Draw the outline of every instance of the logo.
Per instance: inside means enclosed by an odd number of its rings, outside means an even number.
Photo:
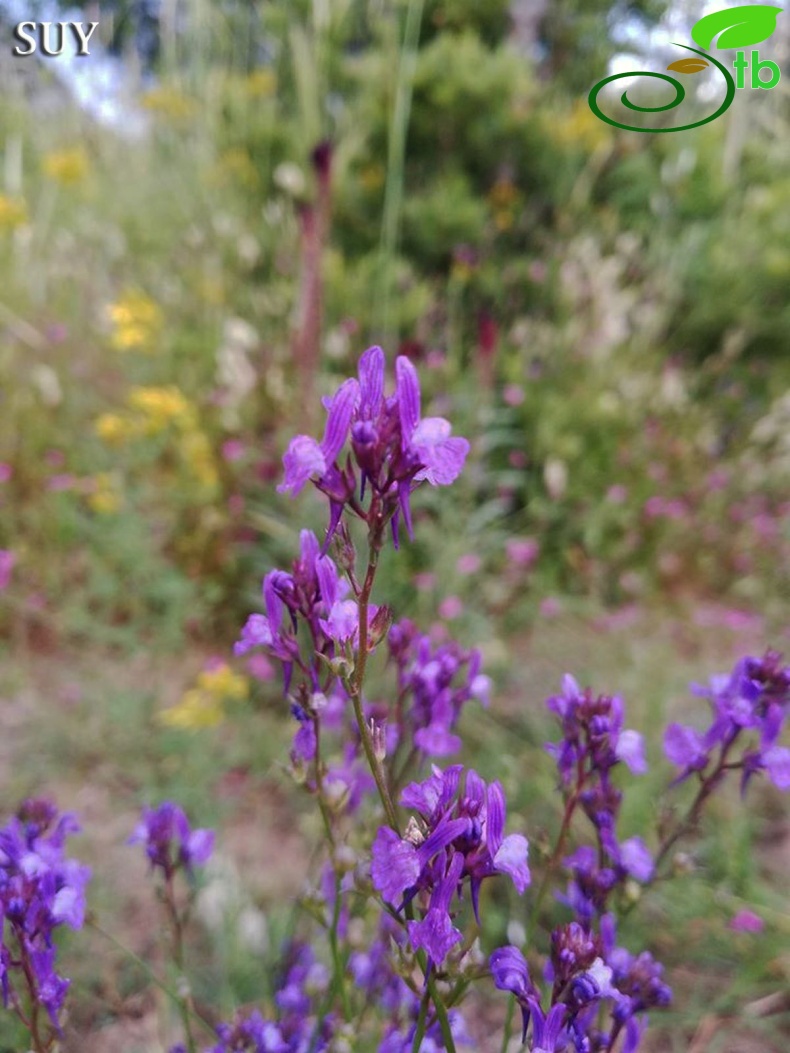
[[[629,110],[641,113],[659,113],[672,110],[681,105],[686,95],[685,87],[679,80],[665,73],[642,71],[616,73],[598,82],[589,93],[589,105],[596,116],[610,125],[625,130],[655,134],[684,131],[707,124],[721,116],[729,107],[734,99],[736,90],[745,88],[770,90],[779,83],[781,74],[778,64],[768,59],[762,59],[754,46],[767,40],[775,30],[777,16],[784,9],[771,5],[753,4],[710,13],[694,23],[691,35],[698,48],[682,44],[674,44],[693,54],[672,62],[666,69],[685,76],[693,75],[713,66],[722,74],[726,87],[725,97],[714,113],[697,121],[673,127],[650,128],[620,122],[606,115],[599,106],[598,95],[608,85],[623,78],[646,77],[671,84],[675,93],[674,99],[664,105],[644,106],[631,101],[626,90],[620,97],[621,104]],[[715,39],[717,50],[739,49],[732,62],[734,77],[724,64],[709,53]]]

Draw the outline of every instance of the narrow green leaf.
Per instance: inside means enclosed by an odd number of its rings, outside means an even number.
[[[728,49],[749,47],[768,39],[775,30],[777,16],[783,9],[771,5],[753,4],[733,8],[708,14],[696,22],[692,30],[692,38],[701,48],[710,49],[714,39],[718,36],[717,49]]]

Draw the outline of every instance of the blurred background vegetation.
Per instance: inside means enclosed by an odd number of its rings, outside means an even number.
[[[282,451],[294,429],[321,430],[317,408],[371,342],[416,360],[433,404],[473,444],[469,469],[453,490],[419,495],[415,542],[384,562],[381,589],[399,613],[439,620],[466,644],[481,643],[498,682],[526,748],[543,740],[538,704],[567,667],[613,691],[656,673],[636,713],[667,715],[694,663],[700,680],[745,647],[786,643],[790,563],[790,120],[786,82],[770,93],[741,92],[726,116],[689,134],[650,136],[617,131],[594,118],[585,97],[619,49],[623,26],[642,40],[676,5],[582,0],[292,0],[145,2],[82,11],[100,22],[96,59],[111,64],[112,100],[98,116],[76,102],[56,61],[0,59],[0,549],[5,550],[0,629],[8,645],[6,753],[10,791],[25,793],[43,779],[80,804],[74,774],[93,772],[107,799],[80,802],[97,817],[158,792],[173,792],[218,818],[226,796],[285,793],[269,731],[278,691],[265,664],[216,667],[257,598],[261,574],[294,558],[298,528],[323,526],[323,504],[311,494],[294,503],[276,493]],[[737,846],[707,845],[707,868],[682,909],[713,910],[709,882],[778,907],[773,884],[749,857],[754,829],[729,828]],[[748,974],[752,995],[787,972],[773,943]],[[721,934],[699,952],[732,979],[743,964]],[[701,996],[656,1048],[687,1049],[691,1017],[710,996]],[[635,807],[641,824],[650,822],[654,785]],[[236,717],[204,737],[194,728],[219,726],[227,703]],[[513,793],[523,781],[513,757],[506,753]],[[766,794],[766,824],[785,814]],[[167,728],[160,719],[164,703],[177,705]],[[541,808],[535,788],[521,802]]]

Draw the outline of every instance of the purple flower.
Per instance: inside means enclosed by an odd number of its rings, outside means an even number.
[[[164,802],[155,809],[144,808],[141,820],[126,843],[133,844],[143,844],[152,867],[160,869],[168,880],[177,869],[182,867],[189,873],[196,866],[204,866],[213,852],[214,832],[206,829],[192,830],[185,814],[179,806],[171,802]]]
[[[400,355],[396,361],[397,394],[401,424],[401,445],[404,453],[409,453],[420,466],[414,481],[426,480],[433,485],[449,485],[457,478],[463,468],[470,444],[464,438],[451,438],[451,425],[443,418],[421,418],[420,412],[421,396],[418,376],[415,368],[409,359]]]
[[[449,916],[449,904],[454,888],[461,894],[464,878],[469,878],[470,898],[477,917],[480,885],[485,878],[498,874],[508,874],[520,894],[531,881],[527,864],[528,844],[526,838],[518,834],[504,836],[505,802],[501,786],[497,782],[487,786],[474,770],[467,771],[463,791],[461,787],[461,766],[454,766],[443,772],[436,767],[428,780],[405,787],[401,797],[401,804],[417,811],[420,818],[412,817],[404,839],[387,827],[380,828],[374,843],[371,873],[374,886],[390,904],[402,910],[401,898],[410,902],[421,895],[429,900],[423,920],[410,928],[410,936],[434,955],[443,950],[442,959],[455,941],[455,929]]]
[[[435,883],[431,893],[429,909],[422,921],[408,921],[408,930],[412,945],[416,949],[422,948],[426,951],[431,962],[441,965],[452,947],[463,939],[462,933],[453,926],[449,911],[451,900],[457,888],[464,863],[462,853],[455,853],[445,875]]]
[[[497,949],[490,955],[489,963],[495,986],[500,990],[507,991],[515,995],[522,1012],[522,1044],[525,1040],[531,1013],[531,1003],[540,999],[538,993],[530,978],[527,963],[521,951],[513,945]]]
[[[285,479],[278,489],[296,495],[310,479],[330,499],[330,519],[324,551],[335,532],[346,507],[356,516],[380,524],[391,522],[396,548],[398,539],[398,524],[401,514],[411,537],[412,527],[409,499],[412,487],[425,479],[433,485],[448,485],[455,480],[463,467],[470,446],[465,439],[451,437],[451,425],[442,418],[421,418],[419,384],[414,366],[403,355],[396,360],[396,391],[390,398],[384,395],[385,359],[380,347],[370,347],[359,361],[359,379],[346,380],[332,399],[327,401],[328,416],[324,438],[321,443],[306,435],[295,436],[284,455]],[[342,468],[338,459],[350,434],[351,455]],[[361,507],[368,489],[372,494],[369,512]],[[359,470],[359,492],[355,467]]]
[[[15,1009],[20,1003],[20,998],[45,1009],[54,1034],[47,1036],[41,1023],[42,1037],[49,1047],[61,1030],[61,1016],[70,982],[56,972],[55,928],[64,923],[77,930],[83,926],[85,911],[85,888],[90,877],[90,869],[64,855],[65,838],[80,828],[71,814],[59,815],[54,805],[47,800],[34,798],[23,802],[17,813],[0,831],[0,987],[4,1004]]]
[[[340,452],[347,437],[355,405],[359,396],[359,384],[355,379],[349,379],[344,382],[330,402],[324,437],[320,444],[307,435],[298,435],[291,442],[283,458],[285,470],[284,482],[277,488],[279,492],[290,492],[295,497],[313,476],[323,479]]]
[[[668,760],[673,764],[684,770],[680,778],[685,778],[694,771],[701,770],[705,768],[709,760],[709,754],[704,745],[702,738],[694,728],[676,723],[671,723],[666,729],[664,737],[664,752]]]
[[[532,1053],[558,1053],[566,1048],[567,1042],[567,1033],[564,1027],[564,1023],[567,1010],[563,1004],[555,1005],[545,1016],[538,1003],[534,1000],[530,1005],[533,1023],[533,1046]]]

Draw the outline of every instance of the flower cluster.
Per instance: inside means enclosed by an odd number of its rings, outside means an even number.
[[[85,888],[90,876],[89,868],[64,855],[65,839],[80,828],[72,814],[59,815],[54,805],[45,799],[29,799],[22,804],[17,813],[0,831],[0,984],[4,1006],[13,1008],[40,1042],[43,1026],[39,1021],[40,1009],[46,1011],[54,1035],[61,1033],[65,998],[70,982],[56,972],[55,930],[64,923],[76,930],[83,926],[85,910]]]
[[[777,744],[790,706],[790,666],[782,665],[782,655],[769,650],[763,658],[745,657],[736,664],[730,675],[712,677],[709,687],[693,687],[695,693],[709,700],[713,718],[706,731],[701,733],[691,726],[673,723],[666,728],[663,749],[669,761],[681,769],[678,782],[696,773],[703,782],[716,782],[729,770],[740,769],[742,791],[756,774],[764,772],[778,789],[790,790],[790,750]],[[739,759],[731,759],[736,745],[751,733],[752,741],[742,751]]]
[[[222,1023],[217,1028],[218,1042],[209,1048],[205,1053],[306,1053],[311,1050],[315,1053],[324,1053],[328,1048],[335,1031],[335,1023],[331,1014],[316,1018],[313,1012],[313,1002],[325,994],[329,979],[326,968],[315,959],[312,949],[306,944],[295,943],[286,948],[284,982],[274,997],[278,1008],[277,1020],[267,1019],[257,1011],[239,1017],[232,1024]],[[170,1053],[184,1053],[184,1047],[178,1045]]]
[[[521,1010],[524,1042],[531,1020],[533,1029],[532,1046],[534,1053],[553,1053],[572,1049],[577,1053],[614,1049],[620,1035],[624,1035],[621,1053],[636,1053],[646,1026],[644,1015],[647,1010],[668,1005],[673,995],[662,979],[663,969],[647,951],[635,956],[615,944],[615,925],[611,914],[602,919],[600,936],[574,922],[553,930],[551,942],[551,954],[545,977],[552,985],[549,1011],[543,1011],[539,990],[532,980],[523,953],[515,946],[501,947],[490,956],[490,967],[495,986],[514,995]],[[603,1027],[602,1006],[609,1010]]]
[[[195,866],[202,866],[208,861],[213,851],[214,833],[207,829],[192,829],[182,808],[171,802],[164,802],[156,808],[144,808],[141,820],[128,840],[129,844],[143,844],[152,869],[159,870],[168,882],[178,870],[184,869],[190,875]]]
[[[371,516],[392,524],[393,540],[397,548],[400,518],[412,537],[410,495],[414,486],[425,479],[432,485],[449,485],[460,475],[470,446],[465,439],[451,436],[450,422],[438,417],[422,418],[420,385],[416,370],[409,359],[400,355],[396,361],[396,391],[391,397],[384,396],[385,358],[380,347],[371,347],[360,358],[358,377],[346,380],[326,405],[328,416],[322,442],[303,434],[293,438],[284,457],[285,477],[279,490],[296,494],[311,480],[330,500],[330,522],[324,549],[332,538],[345,508],[369,522]],[[341,467],[340,456],[349,436],[351,453]],[[371,504],[366,512],[362,506],[367,488],[371,493]]]
[[[435,767],[427,780],[407,786],[400,797],[402,805],[416,813],[410,820],[405,837],[401,838],[391,827],[380,827],[373,845],[371,872],[373,883],[385,901],[400,911],[418,899],[424,906],[422,919],[408,921],[409,937],[414,948],[424,950],[435,965],[441,965],[454,945],[462,940],[462,934],[453,924],[450,908],[455,897],[460,896],[464,879],[468,878],[473,909],[479,922],[479,890],[483,879],[496,874],[504,874],[510,877],[520,895],[530,883],[527,839],[521,834],[504,835],[506,805],[502,786],[497,781],[488,785],[471,768],[464,773],[463,765],[455,765],[443,771]]]
[[[398,739],[411,742],[423,755],[434,757],[446,756],[460,751],[462,741],[453,731],[465,703],[472,699],[488,704],[491,687],[491,680],[481,672],[481,656],[478,650],[466,651],[453,641],[434,646],[429,636],[421,634],[412,621],[405,619],[392,626],[388,638],[389,652],[397,668],[398,686]]]

